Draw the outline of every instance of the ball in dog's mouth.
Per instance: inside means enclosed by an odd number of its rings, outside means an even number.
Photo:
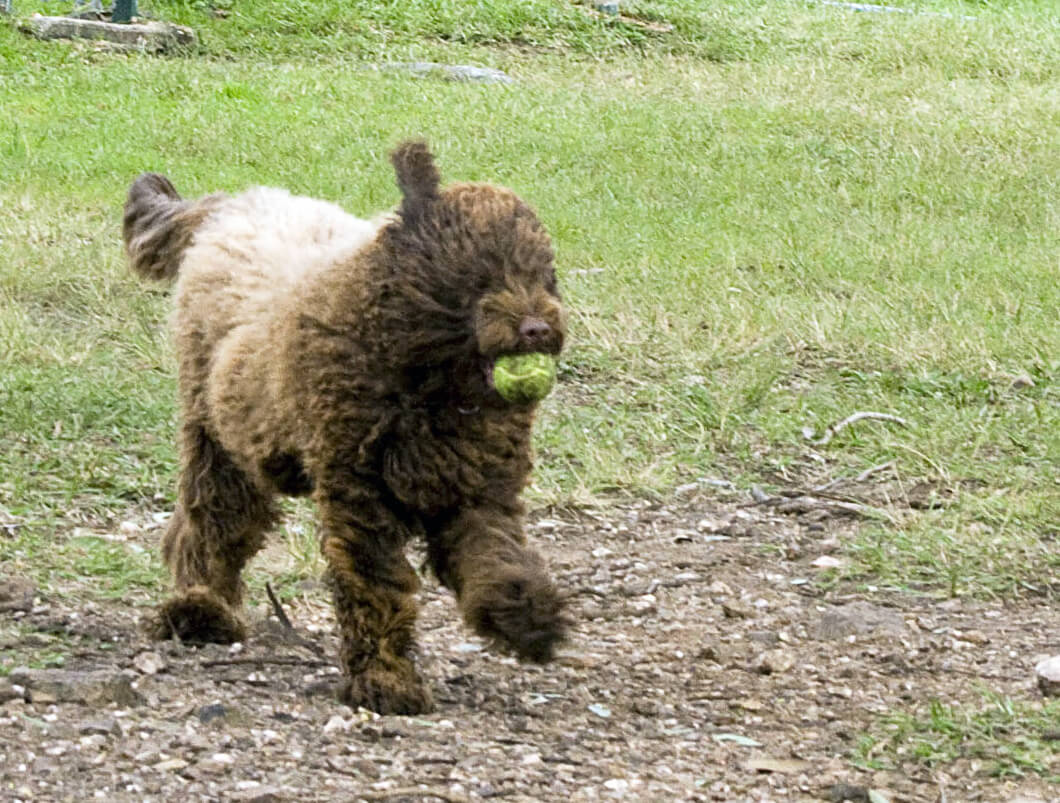
[[[556,375],[556,362],[553,356],[542,353],[499,356],[494,362],[488,376],[500,396],[508,402],[519,404],[528,404],[539,401],[549,393],[555,381]]]

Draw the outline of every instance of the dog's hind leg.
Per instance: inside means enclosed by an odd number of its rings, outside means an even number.
[[[428,535],[428,556],[437,577],[456,593],[466,622],[478,633],[512,649],[521,658],[537,662],[548,662],[553,656],[556,645],[563,640],[569,623],[563,612],[563,603],[538,552],[526,544],[519,513],[499,508],[463,510]]]
[[[339,700],[353,707],[361,706],[385,714],[418,714],[434,708],[430,692],[416,671],[411,656],[417,610],[414,595],[420,584],[417,574],[404,556],[401,525],[382,501],[369,489],[349,481],[337,487],[325,481],[315,490],[324,532],[322,547],[333,592],[341,646],[340,659],[345,676],[338,692]]]
[[[163,539],[162,551],[175,583],[176,595],[162,605],[151,627],[154,636],[163,639],[175,636],[184,641],[228,643],[245,639],[245,626],[241,617],[243,586],[241,572],[248,559],[260,549],[267,529],[275,522],[277,515],[269,495],[258,489],[202,427],[194,422],[188,422],[183,426],[181,455],[182,467],[178,503]]]

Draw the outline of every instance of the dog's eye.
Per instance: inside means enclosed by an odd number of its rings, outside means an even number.
[[[545,287],[547,291],[553,295],[558,297],[558,282],[556,273],[554,268],[550,268],[545,279]]]

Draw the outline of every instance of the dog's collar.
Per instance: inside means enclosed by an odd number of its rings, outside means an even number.
[[[457,410],[459,414],[466,416],[475,415],[481,412],[481,407],[477,405],[469,408],[459,407],[458,405]]]

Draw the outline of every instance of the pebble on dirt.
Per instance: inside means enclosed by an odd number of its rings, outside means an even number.
[[[1044,696],[1060,696],[1060,655],[1056,655],[1041,661],[1036,667],[1036,674],[1039,688]]]

